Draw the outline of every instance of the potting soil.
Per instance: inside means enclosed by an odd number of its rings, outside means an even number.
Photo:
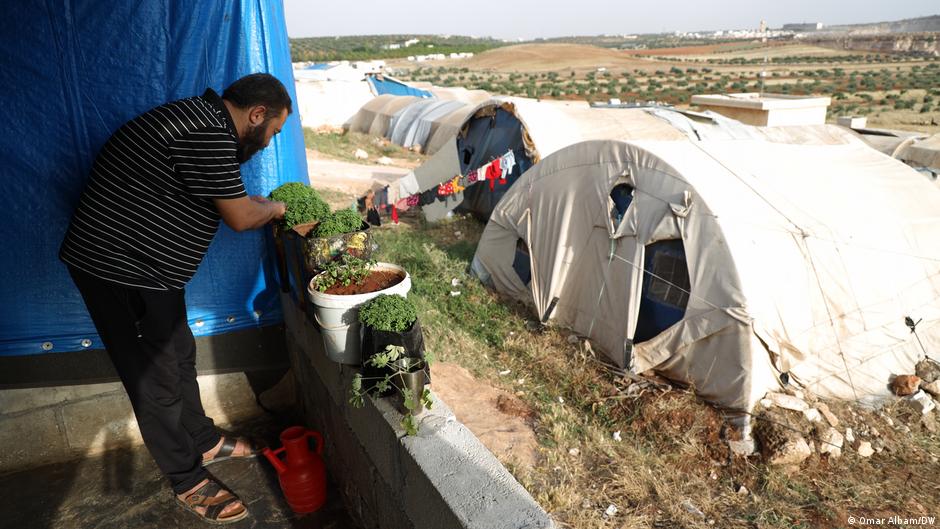
[[[379,270],[371,272],[361,284],[354,284],[346,285],[338,284],[334,285],[325,291],[326,294],[337,295],[349,295],[364,294],[374,292],[388,288],[397,284],[404,280],[404,275],[399,272]]]

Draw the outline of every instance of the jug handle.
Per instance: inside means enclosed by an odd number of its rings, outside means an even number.
[[[270,450],[273,456],[278,457],[280,453],[284,452],[285,448],[284,446],[281,447],[274,450]]]
[[[311,437],[315,438],[317,442],[317,446],[316,451],[318,455],[322,456],[323,452],[323,439],[320,433],[312,430],[308,430],[305,434],[306,437]]]

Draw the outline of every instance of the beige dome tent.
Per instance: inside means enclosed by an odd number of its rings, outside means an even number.
[[[471,269],[493,289],[532,304],[542,321],[553,320],[588,338],[616,364],[639,372],[654,368],[669,378],[691,384],[702,398],[731,409],[748,410],[768,391],[779,388],[780,374],[822,396],[860,400],[886,394],[891,374],[911,373],[924,350],[940,356],[940,191],[912,169],[831,126],[768,129],[746,127],[740,139],[657,141],[589,141],[563,148],[526,172],[500,201],[483,233]],[[907,316],[916,323],[916,337],[904,323]]]
[[[824,142],[852,133],[840,128],[821,126],[786,127],[769,129],[746,126],[736,121],[712,112],[697,113],[657,107],[635,108],[593,108],[582,102],[538,101],[520,98],[497,98],[479,105],[466,116],[450,116],[460,120],[450,124],[450,128],[459,131],[440,146],[437,153],[411,173],[399,179],[395,195],[402,197],[434,189],[441,183],[475,168],[511,149],[518,164],[516,171],[509,175],[506,184],[489,191],[478,185],[422,207],[425,217],[431,221],[439,220],[459,206],[485,221],[504,194],[524,171],[543,157],[575,143],[596,139],[684,140],[690,138],[732,139],[767,138],[774,141],[797,142],[811,141]]]
[[[424,99],[414,96],[398,96],[386,94],[376,97],[365,104],[344,126],[347,131],[364,133],[376,136],[386,136],[392,119],[396,113],[406,106]]]
[[[929,172],[933,181],[940,184],[938,177],[940,174],[940,134],[935,134],[927,138],[912,142],[908,144],[895,156],[913,167]]]
[[[443,123],[428,145],[428,152],[436,152],[430,159],[400,180],[395,194],[402,197],[436,188],[440,183],[479,167],[509,151],[513,151],[517,166],[507,179],[507,183],[490,192],[477,187],[422,207],[426,218],[432,221],[441,219],[450,211],[460,205],[485,220],[506,189],[510,188],[522,172],[543,157],[568,145],[584,140],[615,137],[632,138],[682,139],[687,134],[668,122],[640,109],[595,109],[582,102],[557,102],[508,97],[501,97],[486,101],[459,113],[454,113],[442,119]]]

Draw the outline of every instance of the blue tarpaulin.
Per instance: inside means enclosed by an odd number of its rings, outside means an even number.
[[[6,3],[0,27],[0,48],[5,61],[0,76],[8,123],[0,132],[0,160],[5,202],[0,218],[3,246],[0,265],[0,356],[65,352],[102,347],[81,299],[56,254],[95,157],[112,132],[138,114],[169,101],[202,94],[207,87],[220,93],[228,84],[248,73],[267,72],[277,76],[295,96],[283,7],[280,0],[232,0],[203,3],[174,0],[154,2],[35,0]],[[273,255],[262,230],[237,234],[223,225],[187,291],[190,324],[197,336],[219,334],[282,321]],[[265,195],[284,181],[307,181],[302,131],[296,110],[270,146],[241,168],[248,194]]]
[[[412,87],[399,81],[385,77],[370,76],[366,77],[374,90],[376,95],[382,95],[389,94],[399,96],[414,96],[424,98],[433,98],[434,96],[430,92]]]

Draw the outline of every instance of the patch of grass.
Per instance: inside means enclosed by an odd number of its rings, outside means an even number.
[[[355,202],[357,198],[354,194],[348,193],[334,189],[322,187],[316,187],[317,190],[322,198],[330,207],[333,210],[350,207]]]
[[[325,133],[318,133],[312,129],[305,126],[304,131],[305,146],[309,149],[315,150],[330,158],[358,163],[377,164],[377,160],[384,156],[400,162],[409,162],[413,165],[425,159],[427,157],[391,143],[387,140],[356,132],[340,133],[333,132]],[[368,154],[368,158],[364,160],[358,159],[354,156],[357,149],[361,149]]]
[[[888,448],[871,458],[861,458],[847,445],[838,460],[814,454],[797,469],[768,467],[757,458],[733,458],[722,438],[723,414],[699,400],[691,390],[629,392],[629,382],[606,368],[583,341],[568,341],[569,332],[557,327],[529,332],[525,321],[536,318],[522,305],[500,299],[466,273],[483,227],[471,218],[458,217],[434,225],[417,221],[376,229],[380,260],[401,264],[412,275],[413,289],[409,297],[416,305],[428,348],[439,360],[460,364],[485,383],[513,392],[534,411],[533,425],[539,444],[539,461],[532,469],[503,460],[520,482],[563,528],[713,527],[775,529],[848,527],[847,516],[938,515],[940,508],[935,479],[940,465],[930,457],[940,453],[940,437],[924,432],[902,406],[888,407],[880,414],[837,403],[829,405],[842,422],[857,429],[876,425]],[[604,516],[610,504],[618,509],[613,517]],[[910,434],[898,429],[903,424],[910,424]],[[706,515],[690,513],[689,504]],[[750,493],[738,494],[742,484]],[[893,417],[893,428],[883,416]]]

